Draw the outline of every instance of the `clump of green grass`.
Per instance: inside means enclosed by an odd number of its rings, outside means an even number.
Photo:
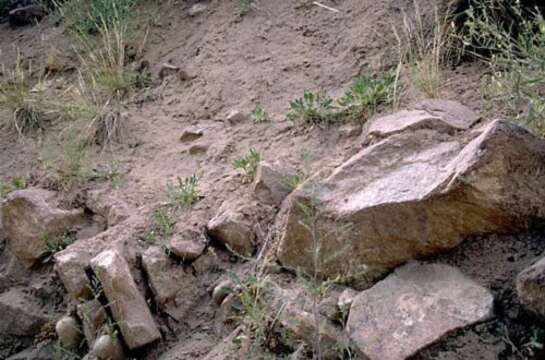
[[[249,180],[253,180],[255,176],[259,162],[261,161],[261,155],[252,147],[247,154],[237,159],[233,160],[232,164],[235,169],[239,169],[243,171]]]
[[[177,177],[177,184],[167,184],[167,194],[172,204],[179,208],[189,208],[197,202],[199,198],[198,185],[199,180],[198,175],[194,174],[190,176],[183,178]]]
[[[503,112],[521,124],[526,126],[537,134],[545,135],[545,66],[545,17],[536,9],[530,10],[522,6],[520,2],[506,2],[495,0],[485,0],[483,1],[471,1],[468,10],[464,13],[465,19],[459,35],[468,52],[485,62],[490,68],[489,74],[484,80],[482,88],[483,96],[491,110]]]
[[[0,110],[5,110],[8,115],[0,124],[14,129],[21,135],[26,134],[33,130],[43,129],[50,103],[46,99],[45,93],[41,85],[41,81],[33,79],[32,75],[33,71],[30,61],[27,66],[23,65],[20,54],[18,54],[16,63],[13,69],[8,69],[3,65],[0,72],[4,74],[3,78],[0,78]]]
[[[319,92],[305,91],[303,97],[290,101],[290,109],[287,115],[287,117],[290,121],[304,123],[318,123],[330,120],[333,109],[333,99],[328,96],[325,92]]]
[[[152,216],[152,225],[151,229],[144,234],[143,240],[151,244],[155,244],[159,240],[163,240],[167,238],[172,235],[175,223],[176,223],[171,212],[167,207],[161,207],[154,210]]]
[[[356,78],[353,83],[343,96],[337,100],[344,118],[353,121],[360,121],[365,120],[376,113],[382,106],[391,105],[393,101],[395,78],[395,72],[389,71],[375,77],[364,75]]]
[[[0,180],[0,203],[2,202],[9,193],[16,190],[20,190],[26,188],[26,183],[24,179],[20,176],[16,176],[10,181],[12,182],[6,183]]]
[[[270,120],[270,117],[268,113],[261,105],[257,105],[255,109],[252,114],[252,118],[255,124],[256,123],[257,124],[266,122]]]
[[[129,19],[132,14],[133,7],[137,2],[137,0],[74,0],[66,1],[58,0],[53,2],[59,16],[64,22],[66,27],[73,30],[93,34],[98,32],[101,25],[109,25],[114,21],[120,20],[125,21]]]

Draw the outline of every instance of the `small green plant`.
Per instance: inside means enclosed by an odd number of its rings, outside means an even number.
[[[261,105],[257,105],[255,109],[252,114],[252,118],[255,124],[256,123],[257,124],[266,122],[270,120],[269,114],[267,112]]]
[[[118,189],[121,184],[122,176],[120,170],[118,161],[113,161],[107,168],[101,169],[97,169],[94,171],[97,179],[110,182],[113,189]]]
[[[525,8],[520,1],[511,2],[495,0],[476,1],[472,0],[468,9],[464,14],[465,20],[459,32],[459,36],[465,47],[466,52],[484,61],[490,68],[489,75],[485,77],[482,89],[483,97],[490,109],[497,112],[502,112],[536,133],[545,136],[545,61],[545,19],[539,10]]]
[[[287,118],[291,121],[305,123],[318,123],[331,120],[333,107],[333,100],[323,92],[317,92],[305,91],[302,98],[298,98],[290,102],[290,110],[287,115]]]
[[[151,229],[144,234],[143,239],[146,243],[155,244],[159,240],[163,240],[171,236],[173,232],[174,226],[176,222],[173,217],[169,208],[165,207],[161,207],[154,210],[152,216],[152,225]]]
[[[256,0],[239,0],[239,14],[242,16],[244,16],[248,14],[253,8],[255,6]]]
[[[259,162],[261,161],[261,155],[252,147],[247,154],[237,159],[233,160],[232,164],[235,169],[243,170],[248,179],[252,180],[255,176]]]
[[[76,241],[76,235],[74,231],[69,230],[65,230],[63,234],[59,236],[52,237],[48,234],[43,234],[42,240],[45,242],[48,254],[52,255],[65,249]]]
[[[167,194],[171,202],[172,203],[179,208],[189,208],[197,202],[199,198],[198,185],[199,180],[198,175],[194,174],[190,176],[183,178],[177,177],[177,185],[171,184],[167,184]]]
[[[364,75],[355,79],[353,83],[343,96],[337,100],[343,115],[350,120],[355,121],[365,121],[369,117],[373,115],[379,110],[380,106],[386,105],[390,105],[393,101],[395,78],[395,72],[389,71],[375,77]]]

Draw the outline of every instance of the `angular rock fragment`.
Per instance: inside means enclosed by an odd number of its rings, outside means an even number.
[[[10,251],[17,259],[27,267],[31,266],[48,252],[47,240],[63,235],[65,231],[83,223],[83,210],[64,210],[59,207],[57,193],[40,189],[26,189],[13,192],[8,195],[2,213],[5,235],[8,240],[7,244]]]
[[[293,189],[293,187],[291,183],[296,175],[295,171],[283,167],[278,164],[272,164],[262,161],[258,166],[253,187],[256,198],[263,203],[273,205],[280,205]]]
[[[545,320],[545,257],[524,270],[517,276],[516,283],[516,289],[521,303],[529,310],[538,315]]]
[[[456,268],[440,264],[432,264],[410,263],[400,268],[370,289],[362,292],[354,299],[347,322],[347,330],[352,341],[369,360],[400,360],[408,358],[418,353],[418,351],[437,341],[450,332],[491,318],[493,314],[493,296],[489,291],[466,277]]]
[[[107,320],[107,316],[106,312],[99,301],[95,299],[82,303],[77,306],[77,314],[81,321],[83,333],[88,344],[89,348],[91,348],[99,334],[100,330]]]
[[[200,288],[197,279],[191,272],[187,272],[182,265],[175,264],[168,256],[163,248],[156,246],[151,246],[142,256],[142,263],[148,279],[150,287],[155,297],[155,300],[164,312],[168,314],[173,318],[180,321],[184,318],[188,311],[194,308],[200,297],[206,296],[205,290]]]
[[[277,256],[283,265],[313,273],[313,232],[319,236],[322,255],[319,271],[326,278],[341,275],[365,277],[371,281],[390,269],[410,259],[437,254],[454,248],[471,235],[486,233],[506,233],[530,225],[534,220],[545,218],[545,140],[536,137],[517,125],[504,121],[496,120],[474,131],[448,133],[432,128],[414,128],[399,126],[403,130],[391,132],[386,138],[364,149],[324,178],[316,175],[293,192],[285,210],[286,216],[279,217],[279,226],[282,230],[282,237]],[[310,218],[315,225],[311,232],[304,225]],[[439,119],[443,126],[450,126],[445,119]]]
[[[0,335],[32,336],[39,333],[43,325],[49,321],[47,314],[41,311],[40,305],[36,299],[18,289],[14,288],[0,295]]]
[[[104,290],[104,293],[109,302],[113,317],[119,327],[126,344],[131,349],[135,349],[153,342],[159,339],[161,335],[155,323],[144,297],[140,294],[132,276],[128,265],[121,255],[116,250],[107,250],[102,252],[91,260],[91,265],[101,284]]]

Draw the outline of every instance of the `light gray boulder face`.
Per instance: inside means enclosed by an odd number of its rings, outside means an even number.
[[[297,174],[294,170],[286,167],[279,163],[270,163],[263,161],[258,166],[255,180],[253,185],[254,195],[261,203],[278,206],[280,205],[293,189],[292,185],[290,183],[290,178],[293,179]]]
[[[106,250],[101,253],[91,260],[91,265],[94,272],[97,276],[103,288],[105,295],[109,302],[113,317],[119,327],[126,344],[132,350],[143,346],[158,340],[161,336],[149,309],[145,299],[140,293],[133,278],[128,265],[124,258],[115,250]]]
[[[526,309],[538,315],[543,319],[545,319],[545,257],[524,270],[517,276],[516,283],[516,288],[520,301]]]
[[[276,225],[281,229],[281,238],[277,253],[280,262],[286,267],[300,268],[311,273],[316,270],[323,276],[354,275],[371,280],[410,259],[438,254],[456,247],[467,237],[476,234],[511,231],[515,228],[528,226],[532,220],[545,218],[545,141],[534,136],[522,128],[508,122],[497,120],[473,130],[462,130],[476,121],[477,117],[469,115],[468,122],[457,121],[453,126],[452,111],[442,117],[436,108],[434,115],[423,116],[421,121],[415,120],[413,115],[399,116],[397,123],[382,124],[382,139],[367,147],[329,174],[316,175],[301,186],[287,200]],[[319,268],[315,269],[312,252],[318,241],[321,252]],[[307,227],[310,219],[315,224],[311,232]],[[372,125],[365,134],[379,131]],[[428,120],[429,116],[434,118],[431,126]],[[449,125],[452,131],[441,130]],[[404,119],[410,126],[403,126]],[[435,122],[441,123],[438,130]]]
[[[64,210],[59,207],[59,200],[55,192],[39,189],[26,189],[13,192],[8,195],[2,211],[2,221],[9,251],[23,264],[29,268],[47,253],[47,239],[52,239],[63,234],[66,230],[82,224],[84,220],[83,210]]]
[[[462,274],[457,268],[440,264],[410,263],[398,269],[384,280],[356,296],[351,307],[347,325],[347,331],[352,341],[368,360],[401,360],[409,358],[449,333],[461,328],[490,319],[493,315],[493,297],[490,292]]]
[[[39,300],[25,293],[21,289],[14,288],[0,295],[0,337],[3,335],[29,336],[35,335],[39,333],[44,325],[49,321],[48,315],[44,312],[41,309]]]

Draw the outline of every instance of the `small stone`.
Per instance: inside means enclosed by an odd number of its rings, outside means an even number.
[[[169,63],[166,63],[162,64],[158,74],[160,79],[162,80],[167,77],[176,74],[180,71],[179,67]]]
[[[215,304],[219,306],[223,301],[229,294],[233,293],[234,286],[232,282],[229,280],[225,280],[221,282],[214,288],[212,295],[212,299]]]
[[[227,114],[226,118],[227,122],[228,122],[233,125],[239,123],[244,122],[248,120],[248,116],[242,113],[241,111],[237,110],[232,110]]]
[[[345,316],[347,316],[349,312],[354,299],[358,294],[359,293],[355,290],[351,288],[346,288],[348,289],[343,290],[338,299],[337,306],[340,312]]]
[[[195,144],[189,147],[188,152],[191,155],[198,155],[207,153],[209,148],[209,144],[207,143],[203,143],[199,144]]]
[[[231,293],[222,301],[220,306],[222,322],[226,323],[235,319],[237,315],[237,307],[239,310],[241,305],[239,296],[235,294]]]
[[[59,320],[56,324],[55,329],[58,338],[61,345],[64,349],[73,350],[78,348],[81,342],[81,333],[79,329],[78,323],[76,319],[70,316],[65,316]]]
[[[516,283],[516,289],[520,300],[524,307],[544,319],[545,319],[545,258],[543,258],[524,270],[517,276]]]
[[[175,255],[185,261],[192,261],[198,258],[204,251],[206,247],[206,243],[201,240],[202,235],[194,240],[181,238],[178,236],[173,237],[170,241],[169,246],[170,251]]]
[[[262,160],[258,166],[253,187],[254,193],[257,199],[263,203],[273,205],[280,205],[293,189],[292,184],[290,184],[296,175],[295,171],[286,168],[278,164],[271,164]]]
[[[101,335],[96,341],[93,347],[93,352],[99,360],[124,360],[125,358],[123,350],[123,346],[117,337],[113,337],[109,335]]]
[[[196,128],[189,128],[185,129],[180,137],[180,141],[183,142],[191,142],[196,140],[200,138],[204,135],[204,131],[202,129]]]
[[[197,3],[190,7],[190,8],[188,11],[188,15],[192,17],[196,16],[201,13],[205,11],[208,7],[208,5],[204,3]]]

